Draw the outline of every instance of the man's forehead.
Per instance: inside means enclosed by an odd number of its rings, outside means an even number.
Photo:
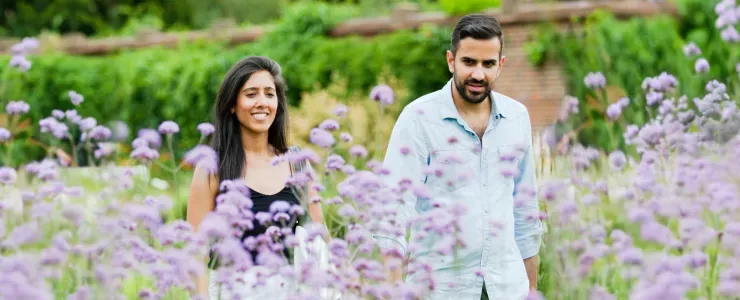
[[[483,60],[498,59],[501,48],[500,40],[497,36],[493,38],[484,40],[480,39],[466,38],[461,40],[457,48],[457,56]]]

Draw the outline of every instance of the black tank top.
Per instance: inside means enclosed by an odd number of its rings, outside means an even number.
[[[291,206],[296,205],[300,205],[300,202],[290,187],[286,186],[282,190],[275,194],[271,195],[266,195],[258,192],[250,188],[250,197],[253,203],[252,211],[256,217],[257,212],[270,212],[270,206],[277,201],[282,201],[286,202]],[[259,221],[255,218],[253,222],[254,229],[250,230],[246,230],[242,236],[242,242],[249,237],[256,237],[265,233],[267,228],[259,223]],[[294,220],[290,227],[294,234],[298,224],[299,216],[291,215]],[[254,263],[257,264],[257,259],[258,251],[250,251]],[[292,260],[286,247],[283,252],[290,262]],[[278,227],[282,227],[279,224]]]

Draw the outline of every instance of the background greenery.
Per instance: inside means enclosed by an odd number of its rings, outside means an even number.
[[[337,6],[350,5],[359,9],[363,16],[387,14],[395,4],[402,2],[415,3],[425,10],[440,8],[436,0],[274,0],[270,1],[256,0],[124,0],[18,0],[18,1],[0,1],[0,36],[6,35],[18,37],[35,36],[43,32],[64,33],[75,32],[90,36],[128,35],[142,29],[153,29],[165,31],[174,31],[206,28],[217,22],[229,20],[238,25],[261,24],[274,22],[280,18],[282,13],[292,5],[298,3],[325,3]],[[477,0],[477,7],[493,0]],[[459,5],[447,6],[454,11],[460,11]],[[450,0],[443,0],[444,4]]]
[[[368,39],[357,37],[333,39],[327,37],[326,32],[337,22],[357,15],[359,9],[337,9],[325,4],[293,5],[270,33],[258,42],[231,47],[222,44],[207,42],[184,45],[175,49],[153,48],[135,51],[128,51],[102,57],[76,56],[61,54],[43,55],[31,58],[33,66],[28,73],[20,73],[8,67],[9,56],[0,57],[0,78],[4,84],[0,89],[0,99],[23,100],[31,104],[31,119],[35,122],[51,114],[52,109],[72,109],[66,92],[72,89],[85,96],[86,102],[79,109],[80,114],[107,121],[120,120],[131,126],[129,142],[140,128],[155,128],[163,120],[176,119],[183,129],[178,142],[185,145],[194,145],[199,139],[198,132],[191,129],[201,122],[210,121],[210,111],[221,80],[233,63],[248,55],[267,55],[281,63],[289,88],[288,96],[291,105],[298,106],[304,93],[322,89],[341,79],[345,84],[345,89],[337,92],[346,98],[351,95],[367,95],[372,86],[395,77],[400,78],[411,90],[407,97],[397,100],[406,101],[439,88],[448,79],[448,71],[443,63],[428,63],[436,59],[441,61],[448,44],[450,28],[430,28],[397,32]],[[37,159],[43,150],[16,142],[15,152],[23,151],[28,159]]]
[[[717,16],[713,8],[719,0],[676,0],[680,17],[663,16],[619,20],[609,13],[595,12],[584,20],[573,20],[584,24],[583,28],[569,27],[564,31],[556,31],[554,24],[544,24],[534,35],[534,40],[525,46],[530,62],[535,65],[541,65],[548,60],[555,60],[563,66],[563,73],[567,78],[567,93],[580,99],[579,115],[572,117],[571,123],[556,125],[559,134],[572,128],[581,128],[578,137],[582,143],[610,151],[617,148],[625,150],[622,132],[626,124],[643,124],[655,110],[646,108],[645,95],[641,87],[645,76],[657,76],[663,72],[674,75],[679,82],[678,95],[688,95],[692,97],[702,97],[707,82],[714,79],[727,83],[735,82],[738,77],[735,64],[740,61],[740,48],[721,40],[719,31],[714,26]],[[601,100],[604,95],[586,88],[583,83],[584,77],[590,72],[603,72],[607,79],[607,99],[611,103],[626,95],[632,102],[623,112],[623,124],[610,122],[605,118],[606,107]],[[699,56],[707,59],[711,65],[709,74],[695,74],[693,65],[698,57],[685,57],[682,47],[692,41],[704,52]],[[727,87],[734,90],[734,84]]]
[[[298,107],[305,93],[326,89],[331,83],[342,81],[345,89],[336,91],[334,97],[347,98],[352,95],[366,95],[374,84],[395,79],[410,90],[407,96],[398,100],[404,103],[440,87],[449,76],[445,64],[430,63],[441,58],[447,48],[451,27],[425,27],[418,30],[406,30],[368,38],[358,37],[330,38],[325,34],[338,22],[368,14],[367,1],[357,1],[295,2],[281,10],[281,18],[273,23],[275,28],[257,42],[233,47],[211,41],[183,44],[176,49],[156,48],[121,52],[102,57],[78,56],[55,54],[32,57],[33,67],[26,75],[8,71],[8,56],[0,56],[0,100],[25,100],[31,104],[34,123],[48,115],[61,102],[64,108],[73,108],[66,97],[68,90],[75,90],[90,100],[79,109],[81,114],[107,120],[121,120],[131,126],[129,141],[140,128],[155,127],[163,120],[176,119],[183,128],[194,128],[200,122],[209,121],[209,111],[223,75],[234,62],[247,55],[266,55],[279,61],[284,68],[289,87],[289,102]],[[635,74],[659,75],[662,71],[675,75],[680,83],[678,89],[681,94],[699,95],[710,77],[724,81],[737,76],[734,63],[740,59],[740,51],[721,40],[714,26],[716,1],[678,0],[680,18],[665,16],[619,20],[604,12],[596,12],[584,20],[572,20],[585,25],[580,29],[555,30],[555,25],[545,24],[533,34],[533,40],[525,48],[532,64],[541,65],[548,60],[559,60],[568,79],[568,93],[581,99],[580,112],[570,123],[557,125],[559,134],[571,128],[580,128],[580,142],[607,150],[624,147],[622,132],[625,124],[642,124],[648,115],[641,86],[644,78]],[[582,82],[587,72],[602,71],[608,79],[607,101],[614,101],[623,96],[629,97],[633,104],[623,112],[624,123],[612,123],[604,118],[605,105],[598,98],[605,96],[583,88]],[[708,75],[696,75],[691,70],[695,59],[683,56],[681,48],[689,41],[695,42],[709,61],[712,69]],[[23,152],[30,159],[37,159],[42,152],[40,147],[30,149],[21,143],[16,143],[14,152]],[[184,131],[178,142],[192,146],[198,140],[197,131]],[[425,5],[438,5],[451,11],[457,9],[445,1],[420,1]],[[375,7],[390,7],[396,0],[381,2]],[[499,1],[485,1],[478,4],[497,5]],[[168,3],[152,1],[163,8]]]

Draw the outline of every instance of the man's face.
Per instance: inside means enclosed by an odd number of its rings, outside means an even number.
[[[458,44],[456,56],[449,51],[447,53],[448,68],[453,74],[455,86],[458,92],[464,100],[470,103],[481,103],[489,96],[497,78],[505,58],[500,56],[501,45],[499,37],[486,40],[479,40],[471,38],[462,39]]]

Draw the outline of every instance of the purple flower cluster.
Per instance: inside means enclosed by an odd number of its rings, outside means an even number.
[[[29,55],[39,47],[39,43],[37,39],[27,37],[22,39],[20,43],[14,44],[11,48],[11,53],[12,55],[9,63],[10,67],[16,68],[24,72],[29,70],[32,64],[26,57],[26,55]]]
[[[159,153],[157,149],[161,148],[162,141],[159,132],[153,129],[147,128],[139,130],[138,135],[132,142],[132,150],[130,156],[142,162],[148,162],[159,158]]]
[[[10,101],[6,106],[6,112],[10,115],[19,115],[23,114],[28,113],[28,112],[30,108],[29,104],[23,101]]]
[[[606,85],[607,81],[606,82],[606,77],[600,72],[589,72],[584,79],[585,86],[591,89],[602,89],[607,86]]]
[[[376,86],[371,90],[370,97],[373,100],[379,102],[384,105],[392,105],[394,102],[394,97],[395,97],[393,89],[389,85],[381,84]]]
[[[562,106],[559,113],[558,118],[559,122],[564,122],[568,120],[571,115],[578,114],[579,110],[578,106],[579,102],[577,98],[570,96],[566,96],[562,102]]]
[[[74,104],[72,105],[78,106],[84,101],[84,97],[78,93],[74,91],[69,91],[68,94],[69,97],[71,102]]]

